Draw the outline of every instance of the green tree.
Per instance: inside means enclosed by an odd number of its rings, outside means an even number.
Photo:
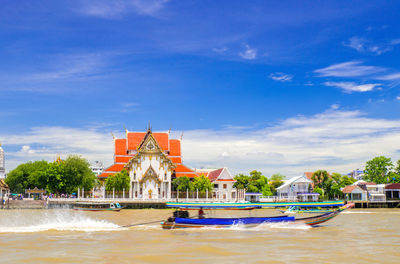
[[[326,170],[316,170],[312,175],[311,179],[313,182],[315,187],[316,186],[320,188],[323,189],[325,184],[329,177],[328,178],[328,174]]]
[[[7,177],[5,180],[8,185],[13,192],[19,193],[23,193],[25,189],[32,189],[36,187],[40,189],[46,188],[47,183],[46,170],[47,172],[48,162],[46,161],[39,161],[31,162],[32,161],[20,165],[16,168],[8,173]]]
[[[206,190],[211,191],[213,190],[213,185],[210,180],[210,179],[205,176],[202,174],[199,176],[194,178],[193,183],[193,188],[194,190],[198,190],[200,192],[206,192]]]
[[[176,190],[181,191],[185,191],[187,190],[192,191],[193,189],[193,184],[190,179],[189,177],[185,176],[181,177],[178,177],[173,180],[172,183],[174,186]]]
[[[64,175],[65,170],[64,163],[62,162],[52,162],[51,164],[50,162],[46,172],[47,180],[47,184],[46,188],[48,192],[55,193],[66,193],[66,185]]]
[[[314,187],[313,192],[315,193],[319,193],[320,195],[320,199],[322,199],[324,195],[324,193],[323,189],[318,187]]]
[[[233,186],[234,188],[239,189],[246,189],[249,183],[249,176],[243,174],[239,174],[234,177],[234,178],[236,181]]]
[[[84,188],[85,190],[89,190],[93,188],[96,183],[97,178],[90,168],[90,164],[87,160],[82,158],[77,155],[70,155],[64,162],[64,178],[66,186],[66,193],[71,193],[77,190],[77,188]]]
[[[284,184],[284,182],[285,176],[279,173],[275,174],[273,174],[270,179],[269,183],[271,190],[272,193],[275,194],[276,194],[277,191],[276,190],[277,188]]]
[[[129,190],[130,186],[130,178],[127,171],[124,168],[122,171],[111,176],[107,178],[105,182],[106,190],[109,191],[114,191],[112,190],[118,191]]]
[[[364,171],[365,175],[364,178],[365,180],[374,182],[378,184],[381,184],[389,182],[390,180],[388,176],[390,173],[393,166],[393,164],[390,158],[387,158],[383,156],[378,156],[380,157],[376,157],[371,160],[367,161],[366,166]]]

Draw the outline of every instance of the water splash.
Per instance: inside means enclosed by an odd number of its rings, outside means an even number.
[[[313,228],[309,225],[290,222],[278,222],[270,223],[266,222],[261,224],[254,227],[248,227],[245,225],[237,224],[239,225],[234,225],[228,229],[238,230],[255,231],[269,231],[272,229],[288,229],[307,230]]]
[[[82,212],[78,212],[69,210],[56,210],[35,211],[28,218],[26,212],[11,211],[13,212],[6,217],[3,216],[0,220],[0,233],[12,233],[35,232],[40,232],[53,230],[58,231],[79,231],[83,232],[106,231],[124,230],[120,226],[103,220],[94,219],[89,217]]]

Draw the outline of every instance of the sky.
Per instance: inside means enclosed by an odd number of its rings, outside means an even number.
[[[125,127],[130,131],[144,131],[150,122],[154,132],[172,130],[172,135],[178,139],[183,133],[182,147],[184,164],[196,168],[215,168],[227,166],[233,174],[259,170],[268,176],[278,172],[290,177],[319,169],[343,173],[364,167],[366,161],[378,155],[385,155],[395,161],[400,159],[400,22],[400,3],[393,1],[239,1],[113,0],[23,1],[3,0],[0,9],[0,141],[6,154],[7,172],[29,160],[54,160],[58,155],[78,154],[92,162],[99,160],[107,166],[113,163],[113,142],[111,132],[120,137],[124,136]]]

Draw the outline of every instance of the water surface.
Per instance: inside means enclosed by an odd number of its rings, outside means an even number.
[[[207,229],[162,230],[158,223],[128,228],[121,226],[165,219],[171,214],[172,210],[124,210],[120,212],[81,212],[64,209],[52,210],[0,210],[0,245],[1,263],[159,263],[400,263],[400,209],[368,209],[347,211],[322,226],[314,228],[306,226],[283,223],[265,224],[250,229],[237,226],[227,229]],[[275,211],[269,210],[255,210],[251,215],[269,215]]]

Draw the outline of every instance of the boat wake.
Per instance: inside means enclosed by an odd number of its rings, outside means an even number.
[[[235,230],[257,231],[262,231],[266,230],[270,231],[272,229],[292,229],[303,230],[307,230],[313,228],[310,226],[305,224],[301,224],[290,222],[278,222],[274,223],[263,223],[254,227],[250,227],[250,228],[240,224],[232,226],[230,229]]]
[[[38,214],[33,214],[29,217],[25,214],[19,213],[14,211],[14,214],[4,218],[4,216],[0,221],[0,233],[14,233],[35,232],[52,231],[50,230],[59,231],[79,231],[84,232],[107,231],[112,231],[123,230],[123,228],[113,223],[108,222],[104,220],[93,219],[85,215],[81,212],[73,212],[69,210],[48,210]]]
[[[364,211],[345,211],[341,213],[344,214],[372,214],[376,212]]]

